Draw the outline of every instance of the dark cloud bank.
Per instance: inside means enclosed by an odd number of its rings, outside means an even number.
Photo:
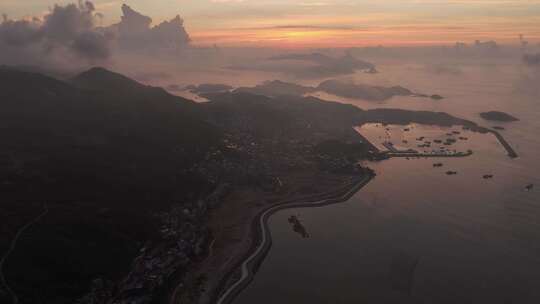
[[[130,7],[124,4],[122,10],[123,15],[120,23],[111,26],[105,29],[106,32],[112,34],[117,37],[118,46],[124,49],[132,51],[152,49],[179,50],[185,48],[191,40],[187,32],[184,27],[184,20],[178,15],[173,19],[169,21],[165,21],[154,27],[151,27],[152,19],[137,12]]]
[[[41,19],[36,17],[29,20],[13,20],[4,15],[0,27],[0,64],[47,66],[51,67],[101,64],[108,61],[116,51],[120,51],[176,50],[188,47],[190,39],[183,25],[183,20],[178,16],[171,20],[163,22],[155,27],[151,27],[152,19],[137,12],[126,5],[122,6],[123,15],[120,23],[107,27],[98,27],[96,21],[102,17],[101,13],[96,12],[94,4],[89,1],[80,1],[76,4],[56,5]]]
[[[55,5],[43,19],[34,18],[30,20],[12,20],[4,15],[0,28],[0,48],[2,52],[0,59],[3,63],[30,64],[38,64],[48,60],[77,59],[93,62],[107,59],[110,55],[109,37],[95,30],[95,6],[90,2],[81,2],[77,4],[69,4],[65,6]]]

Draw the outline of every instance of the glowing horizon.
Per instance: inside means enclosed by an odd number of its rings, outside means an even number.
[[[237,47],[278,47],[292,48],[311,47],[396,46],[422,46],[451,45],[458,41],[469,43],[476,40],[494,40],[502,44],[518,44],[518,34],[522,34],[532,43],[540,43],[540,1],[478,0],[330,0],[326,1],[278,0],[158,0],[154,1],[140,0],[93,0],[97,10],[103,14],[102,26],[118,22],[121,13],[119,8],[124,2],[141,13],[152,17],[155,24],[179,14],[185,19],[185,25],[193,40],[193,44],[201,46],[214,45]],[[4,0],[0,6],[0,12],[16,19],[32,16],[43,16],[52,5],[74,2],[73,0]]]

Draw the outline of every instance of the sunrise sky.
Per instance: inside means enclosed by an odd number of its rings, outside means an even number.
[[[388,45],[400,46],[453,44],[457,41],[494,40],[504,44],[517,43],[519,34],[524,34],[528,40],[535,43],[540,42],[540,0],[124,0],[94,0],[97,10],[104,14],[103,25],[115,23],[120,19],[120,7],[124,2],[141,13],[153,17],[154,24],[179,14],[185,19],[185,25],[196,45],[247,46],[295,47],[349,47],[353,46]],[[63,4],[75,1],[66,0],[0,0],[0,13],[5,13],[11,18],[19,18],[44,15],[54,3]]]

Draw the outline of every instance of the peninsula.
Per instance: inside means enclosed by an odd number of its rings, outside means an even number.
[[[519,121],[519,119],[511,115],[504,112],[496,111],[491,111],[487,112],[483,112],[479,114],[483,119],[492,121],[507,122]]]
[[[391,109],[363,110],[351,105],[308,97],[285,94],[272,97],[215,86],[203,86],[208,102],[198,103],[172,95],[160,88],[143,85],[129,78],[102,68],[93,68],[74,77],[62,80],[6,67],[0,69],[1,90],[4,149],[0,156],[0,165],[4,168],[0,184],[4,211],[0,216],[6,228],[0,246],[8,248],[21,225],[31,220],[41,208],[33,202],[46,200],[49,212],[39,223],[39,228],[25,231],[25,237],[17,241],[17,255],[12,255],[2,271],[6,283],[21,302],[54,302],[105,303],[113,299],[118,303],[145,301],[182,303],[189,299],[205,303],[229,300],[246,283],[245,279],[238,280],[237,271],[246,279],[255,271],[270,243],[265,221],[274,212],[283,208],[320,206],[345,200],[373,177],[373,171],[360,165],[358,161],[384,159],[380,152],[353,128],[367,123],[408,124],[412,122],[443,126],[460,125],[479,132],[492,132],[471,122],[443,113]],[[45,273],[66,273],[74,267],[79,269],[75,285],[71,275],[48,277],[39,275]],[[300,88],[284,85],[294,92]],[[48,251],[41,250],[46,239]],[[8,216],[15,211],[22,216]],[[273,86],[284,86],[274,81]]]

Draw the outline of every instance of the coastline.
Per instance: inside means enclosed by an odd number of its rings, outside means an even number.
[[[240,229],[235,233],[229,233],[225,238],[218,242],[217,258],[220,263],[216,263],[216,259],[208,257],[197,266],[194,275],[205,276],[211,273],[214,278],[205,284],[199,303],[204,304],[214,303],[223,304],[231,303],[250,283],[271,248],[272,243],[271,234],[267,225],[268,219],[275,213],[284,209],[297,208],[320,207],[346,201],[370,181],[375,176],[368,171],[362,176],[352,176],[334,189],[323,193],[289,197],[283,197],[266,206],[262,202],[252,205],[252,213],[248,210],[243,211],[245,223],[242,230],[240,223],[226,222],[218,228],[224,229]],[[498,132],[479,126],[468,127],[473,131],[484,133],[492,133],[505,149],[512,159],[518,155]],[[472,155],[472,151],[456,155],[424,154],[403,154],[397,153],[389,154],[387,158],[414,157],[466,157]],[[359,137],[375,151],[381,154],[383,153],[355,128]],[[169,299],[170,304],[178,303],[176,287]],[[237,243],[231,246],[230,243]],[[216,238],[212,244],[216,243]],[[227,245],[223,244],[224,240]]]
[[[316,208],[347,201],[375,177],[375,173],[368,173],[368,174],[336,191],[315,196],[311,198],[297,199],[290,201],[281,202],[268,207],[259,212],[252,222],[251,230],[254,240],[251,244],[245,255],[222,279],[216,293],[212,295],[212,303],[224,304],[231,303],[252,280],[259,267],[270,250],[272,243],[271,235],[267,223],[269,218],[278,211],[294,208]],[[240,272],[240,278],[231,282],[239,270]]]

